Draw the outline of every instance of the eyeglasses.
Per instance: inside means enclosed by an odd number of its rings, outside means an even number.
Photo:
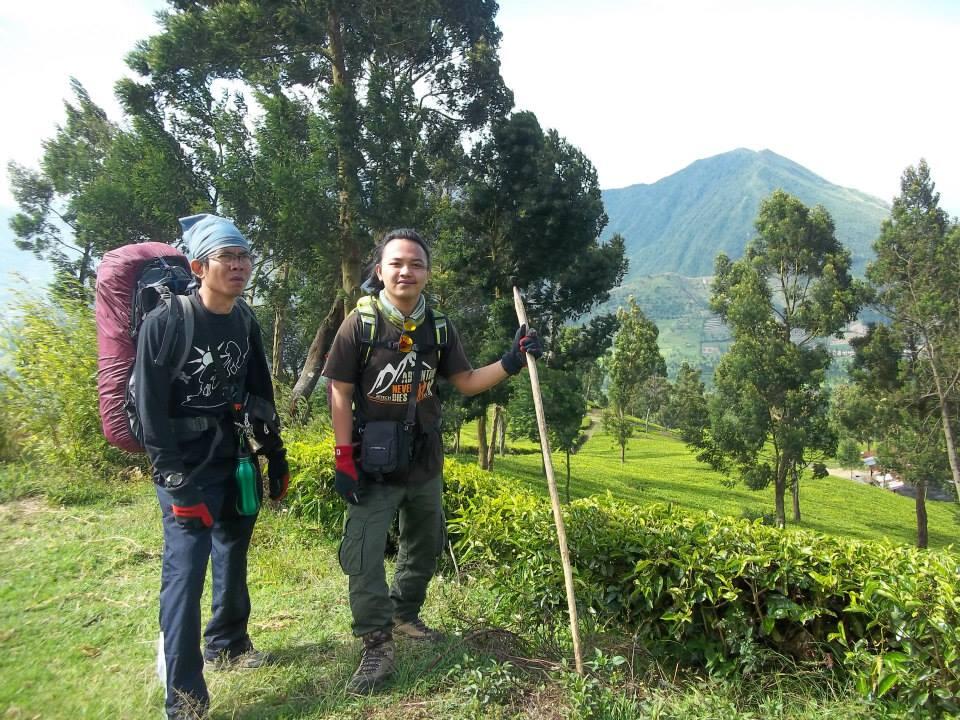
[[[225,265],[240,264],[248,264],[253,262],[253,257],[251,253],[245,251],[237,252],[222,251],[215,254],[210,255],[209,259]]]
[[[416,322],[410,318],[405,318],[403,324],[403,329],[398,342],[398,350],[403,353],[410,353],[414,348],[414,344],[413,337],[407,333],[413,333],[417,328]]]

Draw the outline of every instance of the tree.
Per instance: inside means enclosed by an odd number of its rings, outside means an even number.
[[[960,229],[939,206],[939,197],[926,162],[921,160],[917,167],[907,167],[901,178],[901,194],[894,200],[890,218],[883,223],[879,237],[874,245],[876,260],[868,266],[867,276],[877,288],[877,306],[893,320],[894,329],[904,335],[915,338],[921,359],[926,364],[926,372],[914,375],[920,397],[932,397],[936,403],[947,456],[956,493],[960,500],[960,470],[955,427],[957,423],[958,384],[960,380],[960,265],[956,262],[960,252]]]
[[[609,290],[621,280],[626,267],[622,238],[603,243],[598,239],[606,221],[595,170],[589,160],[552,130],[544,132],[533,113],[520,112],[493,124],[490,135],[474,145],[463,194],[463,228],[443,245],[437,261],[456,279],[458,303],[446,307],[456,308],[458,325],[478,362],[488,362],[502,354],[504,339],[511,337],[517,325],[512,296],[513,285],[523,290],[529,320],[552,349],[564,326],[608,298]],[[484,394],[481,402],[496,404],[495,417],[501,417],[509,395],[503,386]],[[485,432],[485,413],[479,414],[478,433]]]
[[[811,210],[780,189],[762,202],[756,222],[758,235],[748,246],[744,257],[734,263],[723,254],[718,255],[710,307],[729,325],[735,342],[721,360],[714,376],[715,392],[709,404],[710,427],[701,440],[701,458],[721,470],[734,474],[754,490],[774,484],[777,525],[785,526],[784,495],[789,482],[798,490],[799,471],[815,453],[833,454],[836,440],[827,423],[828,396],[823,387],[830,356],[816,341],[839,331],[857,315],[864,289],[849,275],[850,255],[835,238],[833,221],[822,206]],[[799,498],[795,493],[795,515],[799,510]]]
[[[858,442],[854,438],[846,437],[840,441],[836,455],[836,459],[841,467],[850,471],[850,479],[853,479],[854,470],[861,467],[863,463]]]
[[[570,502],[570,483],[571,475],[570,462],[571,454],[575,453],[580,444],[582,436],[580,431],[586,411],[586,404],[579,378],[572,372],[543,367],[538,369],[540,378],[544,412],[547,423],[551,448],[565,453],[566,465],[566,498]],[[531,386],[524,378],[514,382],[511,399],[511,411],[510,434],[514,437],[524,437],[536,442],[540,440]]]
[[[928,371],[915,338],[896,332],[893,326],[876,325],[869,327],[867,334],[854,344],[855,355],[849,371],[857,389],[873,404],[874,437],[878,439],[878,456],[885,468],[897,471],[905,481],[914,485],[918,547],[927,547],[928,521],[925,501],[927,489],[931,484],[941,484],[941,478],[949,476],[949,466],[942,432],[939,427],[939,409],[934,396],[921,390],[930,379],[922,377]]]
[[[872,442],[877,436],[875,413],[876,400],[859,386],[852,384],[844,384],[835,388],[831,396],[831,419],[840,434],[866,445],[867,451],[871,449]],[[859,338],[850,343],[856,349]],[[848,372],[852,378],[855,370],[851,368]]]
[[[613,351],[609,363],[609,380],[608,393],[611,406],[604,416],[604,426],[614,435],[621,450],[621,463],[625,462],[625,451],[627,443],[633,432],[633,422],[628,416],[636,410],[641,387],[648,378],[666,375],[666,365],[657,345],[658,328],[640,309],[634,298],[630,295],[627,308],[619,308],[617,312],[618,330],[613,345]]]
[[[672,386],[667,377],[660,375],[654,375],[647,378],[640,386],[637,401],[637,407],[644,415],[644,432],[649,433],[649,423],[651,414],[657,416],[668,402],[672,391]]]
[[[444,3],[427,0],[389,4],[368,1],[308,0],[294,5],[261,1],[204,0],[175,4],[175,10],[160,15],[163,33],[139,45],[130,62],[149,82],[151,92],[177,99],[220,78],[233,79],[270,96],[306,91],[313,100],[325,141],[317,158],[326,161],[336,208],[333,234],[316,236],[315,242],[331,246],[339,274],[339,290],[315,335],[291,400],[308,398],[316,384],[325,353],[344,313],[356,300],[361,279],[361,265],[374,236],[397,224],[414,225],[425,217],[424,193],[431,181],[430,171],[458,153],[462,137],[480,131],[492,117],[503,116],[513,101],[500,76],[497,48],[501,35],[494,22],[497,4],[484,2]]]
[[[12,192],[21,210],[10,221],[17,247],[34,253],[38,258],[49,260],[58,270],[76,279],[82,288],[91,275],[94,258],[103,251],[102,240],[94,230],[96,212],[91,206],[88,193],[101,176],[104,162],[119,131],[102,109],[93,102],[80,82],[71,78],[74,102],[65,101],[66,123],[58,127],[54,137],[43,142],[44,153],[39,171],[27,169],[12,162],[8,165]]]
[[[700,444],[705,430],[709,424],[709,416],[704,384],[701,380],[701,370],[692,367],[684,361],[681,366],[668,401],[663,411],[664,420],[667,426],[679,430],[681,439],[686,443],[696,446]]]

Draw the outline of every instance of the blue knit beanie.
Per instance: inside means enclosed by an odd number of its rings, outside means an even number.
[[[187,248],[187,255],[192,260],[202,260],[218,249],[226,247],[241,247],[250,252],[250,244],[231,221],[215,215],[204,213],[182,218],[178,221],[183,231],[183,241]]]

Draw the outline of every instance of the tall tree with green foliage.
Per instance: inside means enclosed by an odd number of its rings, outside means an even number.
[[[922,356],[922,351],[915,338],[897,331],[895,327],[881,324],[871,326],[866,335],[853,343],[855,354],[849,372],[856,386],[873,405],[873,421],[879,461],[886,470],[893,470],[914,487],[918,547],[926,547],[928,542],[927,489],[932,486],[944,485],[950,471],[942,432],[939,426],[940,412],[935,396],[923,389],[929,387],[928,367]]]
[[[595,170],[588,158],[553,131],[543,131],[534,113],[520,112],[493,124],[491,134],[473,147],[469,176],[464,187],[463,226],[458,242],[447,244],[440,258],[469,293],[460,312],[467,342],[480,362],[490,361],[502,354],[504,339],[511,337],[517,324],[512,293],[514,284],[523,292],[530,321],[551,348],[562,327],[609,298],[609,290],[620,282],[626,267],[622,237],[601,243],[600,234],[607,221]],[[508,397],[503,386],[485,394],[479,401],[504,406]],[[484,413],[479,414],[478,439],[483,446],[484,420]]]
[[[544,412],[548,428],[551,450],[564,452],[566,463],[566,499],[570,502],[571,455],[575,453],[581,442],[581,427],[586,411],[586,402],[578,376],[572,372],[546,367],[538,368]],[[524,377],[512,382],[510,433],[513,437],[523,437],[536,442],[540,442],[539,431],[531,385]]]
[[[704,431],[709,425],[709,415],[704,384],[701,379],[701,370],[694,368],[684,361],[680,368],[667,404],[663,411],[664,420],[668,427],[678,430],[683,441],[696,447],[702,440]]]
[[[614,340],[612,353],[608,365],[608,386],[609,408],[603,415],[606,431],[614,436],[621,450],[621,462],[625,463],[625,452],[628,440],[633,435],[633,421],[629,416],[637,410],[640,390],[645,381],[654,376],[666,376],[666,364],[659,350],[657,340],[659,331],[655,323],[647,318],[631,295],[626,308],[620,307],[617,312],[618,330]]]
[[[332,246],[339,275],[339,290],[311,344],[306,363],[293,392],[293,400],[308,397],[315,386],[324,355],[340,320],[359,294],[362,262],[375,236],[391,225],[416,225],[424,219],[424,194],[431,180],[430,172],[442,159],[458,155],[462,138],[483,128],[490,118],[504,115],[513,101],[500,76],[497,49],[501,34],[494,21],[497,5],[476,0],[464,3],[445,3],[428,0],[389,4],[365,1],[315,0],[294,4],[239,0],[177,3],[161,16],[162,33],[140,44],[130,63],[146,78],[153,92],[175,99],[216,79],[238,80],[265,94],[308,92],[326,140],[318,157],[327,161],[336,205],[334,233],[317,235],[314,241]]]
[[[853,437],[845,437],[839,441],[836,455],[836,459],[840,467],[850,471],[850,479],[854,480],[854,471],[863,466],[859,444]]]
[[[32,170],[11,162],[8,166],[12,192],[21,210],[9,221],[18,247],[52,263],[57,270],[72,276],[82,287],[91,276],[94,258],[103,251],[102,238],[97,231],[98,212],[90,197],[97,192],[94,187],[102,177],[103,166],[119,130],[102,109],[93,102],[86,90],[78,80],[71,79],[73,100],[64,102],[66,122],[57,128],[54,137],[43,141],[43,155],[39,170]]]
[[[876,419],[876,400],[862,388],[855,384],[843,384],[834,388],[831,397],[831,418],[840,435],[848,437],[866,446],[867,450],[871,450],[873,441],[878,435]],[[851,347],[855,345],[860,339],[855,338],[851,340]],[[894,378],[896,375],[896,368],[894,364]],[[848,373],[853,374],[848,367]]]
[[[960,500],[960,460],[958,456],[956,430],[960,397],[960,266],[960,229],[939,206],[939,197],[926,162],[921,160],[917,167],[907,167],[901,178],[901,194],[894,200],[890,218],[883,223],[879,237],[874,245],[876,260],[868,266],[867,276],[877,288],[877,306],[891,318],[897,331],[915,339],[927,371],[917,375],[918,392],[935,400],[954,487]]]
[[[757,236],[748,246],[744,258],[734,262],[722,254],[718,256],[710,306],[728,325],[735,341],[721,360],[714,377],[715,392],[709,404],[710,430],[703,435],[700,457],[722,471],[732,473],[755,490],[774,484],[777,525],[786,526],[784,499],[788,483],[799,481],[799,469],[806,465],[812,452],[834,453],[836,439],[827,422],[828,396],[823,383],[831,357],[817,341],[841,331],[856,315],[862,300],[862,286],[850,276],[850,255],[836,239],[832,219],[823,207],[807,208],[797,199],[778,189],[762,203],[756,220]],[[795,512],[800,509],[795,495]]]

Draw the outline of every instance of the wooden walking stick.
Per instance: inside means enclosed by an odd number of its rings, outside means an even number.
[[[526,359],[531,384],[544,463],[558,539],[564,575],[576,669],[578,674],[584,675],[578,628],[578,619],[572,570],[567,543],[559,496],[554,475],[546,421],[535,358],[527,354]],[[528,325],[525,308],[518,288],[514,284],[513,291],[515,307],[519,323],[523,325]]]

